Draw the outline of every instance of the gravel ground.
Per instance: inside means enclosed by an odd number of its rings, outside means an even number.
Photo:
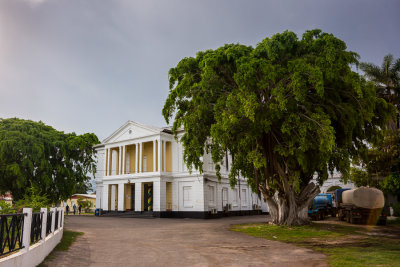
[[[325,255],[316,252],[309,249],[297,247],[293,245],[253,237],[240,233],[229,231],[230,225],[235,224],[263,222],[268,220],[268,216],[226,217],[220,219],[204,220],[196,219],[142,218],[97,217],[91,216],[69,216],[66,221],[66,229],[76,231],[84,232],[70,248],[68,252],[55,252],[55,258],[47,262],[47,266],[281,266],[328,266]]]

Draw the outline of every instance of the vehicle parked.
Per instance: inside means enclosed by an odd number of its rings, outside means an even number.
[[[332,195],[328,194],[318,194],[313,200],[312,204],[308,211],[308,215],[314,220],[323,220],[326,216],[330,215],[335,216],[335,212],[333,208]]]
[[[367,187],[359,187],[361,188],[349,189],[337,189],[335,192],[335,198],[337,210],[337,213],[339,220],[346,221],[350,223],[359,224],[386,224],[386,213],[382,211],[385,201],[383,192],[379,189]]]

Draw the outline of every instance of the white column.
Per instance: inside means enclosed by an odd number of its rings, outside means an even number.
[[[156,172],[156,140],[153,140],[153,172]]]
[[[139,147],[137,142],[136,144],[135,155],[135,173],[138,173],[139,172],[138,167],[138,162],[139,160],[138,155],[138,151]]]
[[[29,250],[30,242],[31,227],[32,221],[32,209],[30,208],[23,208],[23,213],[26,214],[24,218],[23,230],[22,245],[23,247],[24,245],[24,250],[27,251]]]
[[[48,213],[47,208],[41,208],[40,211],[42,214],[42,229],[41,234],[42,238],[41,242],[45,242],[46,238],[47,221],[47,219]]]
[[[166,142],[164,139],[163,146],[163,171],[166,172]]]
[[[109,205],[109,185],[107,184],[103,184],[103,188],[102,192],[103,191],[102,205],[103,206],[99,207],[106,211],[110,210],[108,209]]]
[[[106,173],[107,167],[107,150],[105,147],[104,152],[104,159],[103,157],[104,161],[103,167],[104,169],[104,176],[107,176],[107,171]]]
[[[116,174],[121,175],[122,173],[122,146],[119,146],[118,155],[118,173]]]
[[[103,195],[102,195],[103,193],[102,188],[103,188],[102,184],[98,183],[96,183],[96,208],[102,208],[101,200],[102,200]]]
[[[141,174],[142,170],[142,156],[143,150],[142,152],[143,148],[142,150],[143,143],[141,141],[139,144],[140,151],[139,149],[139,171]]]
[[[122,183],[118,184],[118,211],[124,211],[124,185],[125,184]]]
[[[52,214],[51,230],[51,233],[54,234],[55,226],[55,218],[56,208],[50,208],[50,211]]]
[[[166,209],[166,182],[161,180],[157,181],[154,181],[153,184],[153,211],[165,211]]]
[[[111,169],[111,175],[117,175],[118,173],[117,174],[118,158],[119,154],[116,149],[111,150],[112,154],[111,152],[112,156],[111,154],[112,159],[111,162],[112,160]]]
[[[107,157],[106,161],[107,167],[107,174],[106,174],[107,176],[110,175],[111,172],[110,167],[110,160],[111,156],[110,155],[111,151],[109,147],[107,150]]]
[[[123,157],[122,162],[122,166],[123,164],[122,169],[122,174],[125,174],[126,172],[126,145],[123,146],[123,150],[122,159]]]
[[[158,163],[157,161],[158,165],[158,172],[161,172],[161,158],[162,160],[161,153],[161,136],[158,140]]]
[[[135,211],[142,211],[142,184],[141,182],[137,182],[136,184],[135,182]]]
[[[115,211],[115,201],[117,196],[116,195],[116,185],[111,185],[111,202],[110,209],[111,211]]]

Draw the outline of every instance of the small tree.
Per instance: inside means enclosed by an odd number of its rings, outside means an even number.
[[[83,198],[84,197],[79,197],[77,201],[78,205],[81,206],[82,210],[86,210],[90,208],[91,204],[91,202],[90,201]]]
[[[20,211],[24,208],[32,208],[34,212],[39,212],[41,207],[42,208],[48,208],[50,205],[50,201],[47,196],[46,194],[42,194],[40,190],[37,188],[33,186],[31,186],[27,191],[22,199],[18,200],[15,204],[16,208]]]

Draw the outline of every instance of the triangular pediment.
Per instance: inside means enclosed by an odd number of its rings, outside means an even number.
[[[149,126],[131,121],[128,121],[116,131],[103,141],[103,143],[112,143],[124,141],[143,137],[149,136],[160,133],[163,130],[160,128]]]

